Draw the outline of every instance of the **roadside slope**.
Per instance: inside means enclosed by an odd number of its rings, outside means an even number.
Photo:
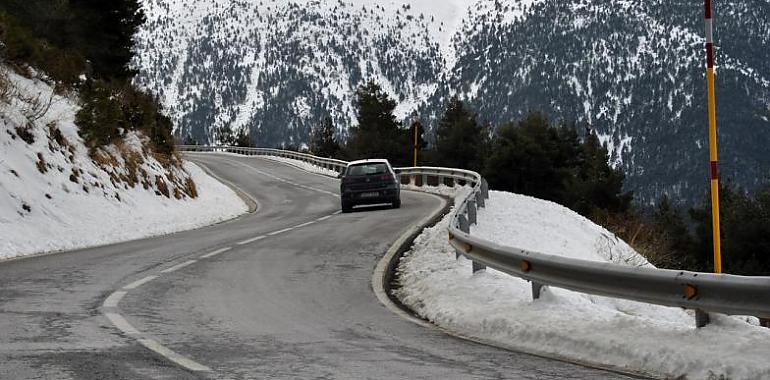
[[[45,81],[23,77],[0,66],[0,84],[2,88],[0,99],[0,220],[0,260],[40,253],[89,247],[165,234],[200,227],[232,218],[246,211],[246,205],[232,190],[204,173],[200,168],[175,156],[168,157],[152,154],[145,137],[137,132],[126,133],[117,143],[91,151],[79,135],[74,120],[79,107],[76,94],[60,95]]]
[[[553,287],[544,287],[540,299],[532,301],[530,282],[490,269],[473,275],[470,261],[464,258],[455,261],[455,251],[447,242],[446,231],[449,221],[447,217],[415,240],[413,249],[406,253],[399,269],[400,289],[396,292],[401,301],[422,317],[443,328],[485,343],[520,351],[603,367],[670,378],[770,378],[770,367],[765,359],[770,353],[770,330],[760,327],[756,318],[712,315],[712,324],[696,330],[692,311],[579,293]],[[492,191],[486,208],[479,210],[478,225],[471,227],[471,234],[501,245],[578,259],[634,266],[652,266],[619,238],[572,211],[554,203],[511,193]]]

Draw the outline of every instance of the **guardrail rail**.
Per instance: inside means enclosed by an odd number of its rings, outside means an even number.
[[[437,178],[439,184],[450,181],[449,186],[459,183],[471,186],[471,192],[454,208],[448,231],[450,244],[455,248],[457,258],[463,256],[472,261],[472,269],[474,273],[489,267],[531,282],[533,299],[538,299],[543,286],[553,286],[584,293],[625,299],[666,306],[679,307],[696,310],[696,327],[704,327],[708,322],[708,312],[712,312],[736,315],[753,315],[765,320],[770,318],[770,277],[756,277],[672,270],[643,267],[630,267],[609,263],[592,262],[502,246],[471,236],[469,232],[470,226],[477,223],[477,209],[484,206],[489,196],[488,184],[478,173],[462,169],[431,167],[396,168],[402,179],[408,178],[413,185],[420,176],[423,187],[427,185],[429,176]],[[183,145],[178,147],[181,151],[204,152],[226,152],[247,155],[266,155],[294,159],[339,172],[349,164],[345,161],[319,157],[308,154],[284,150],[263,148],[221,147]]]

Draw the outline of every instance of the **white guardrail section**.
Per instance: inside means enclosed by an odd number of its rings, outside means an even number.
[[[464,256],[471,260],[474,273],[489,267],[532,282],[533,299],[539,298],[542,286],[548,285],[580,292],[648,303],[696,310],[696,326],[701,327],[708,323],[708,312],[755,316],[765,319],[770,318],[770,277],[753,277],[723,274],[703,273],[642,267],[630,267],[568,258],[502,246],[469,235],[469,227],[477,221],[476,214],[478,207],[485,207],[485,201],[488,197],[488,185],[479,173],[460,169],[427,167],[397,168],[401,178],[408,177],[413,185],[417,177],[421,177],[423,186],[427,186],[429,177],[435,177],[440,184],[451,178],[450,186],[460,182],[471,186],[471,192],[454,210],[448,231],[450,243],[457,251],[457,257]],[[308,154],[275,149],[255,148],[195,146],[183,145],[177,147],[182,151],[205,152],[226,152],[247,155],[267,155],[295,159],[338,172],[342,171],[347,165],[346,161],[318,157]]]

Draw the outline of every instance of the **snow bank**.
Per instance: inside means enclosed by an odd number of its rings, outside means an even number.
[[[192,163],[172,165],[164,164],[144,149],[146,139],[137,133],[128,133],[119,144],[106,147],[92,159],[73,121],[78,108],[75,97],[52,94],[52,88],[42,81],[24,78],[0,67],[0,74],[11,91],[0,99],[0,260],[38,253],[89,247],[171,233],[204,226],[232,218],[246,211],[247,207],[232,190],[210,177]]]
[[[770,378],[770,330],[757,326],[757,319],[712,315],[713,323],[703,329],[695,329],[691,311],[583,294],[556,288],[545,287],[540,300],[532,301],[530,283],[490,269],[473,276],[470,261],[463,258],[456,260],[453,248],[447,243],[446,231],[449,221],[448,215],[435,226],[426,230],[415,241],[413,248],[402,259],[398,271],[400,288],[394,293],[405,304],[424,318],[441,327],[512,349],[630,371],[669,377],[706,378]],[[621,240],[570,210],[549,202],[504,192],[490,192],[488,207],[479,211],[479,225],[472,228],[471,233],[507,245],[593,261],[608,261],[626,265],[650,265]]]
[[[309,172],[328,176],[333,177],[337,177],[339,173],[333,170],[328,169],[318,166],[302,161],[293,159],[274,156],[260,156],[258,157],[263,158],[281,162],[294,166]]]

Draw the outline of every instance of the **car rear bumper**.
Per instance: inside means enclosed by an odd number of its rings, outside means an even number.
[[[343,202],[357,204],[367,204],[390,203],[400,199],[400,189],[381,189],[379,190],[371,190],[349,191],[345,192],[341,196]]]

